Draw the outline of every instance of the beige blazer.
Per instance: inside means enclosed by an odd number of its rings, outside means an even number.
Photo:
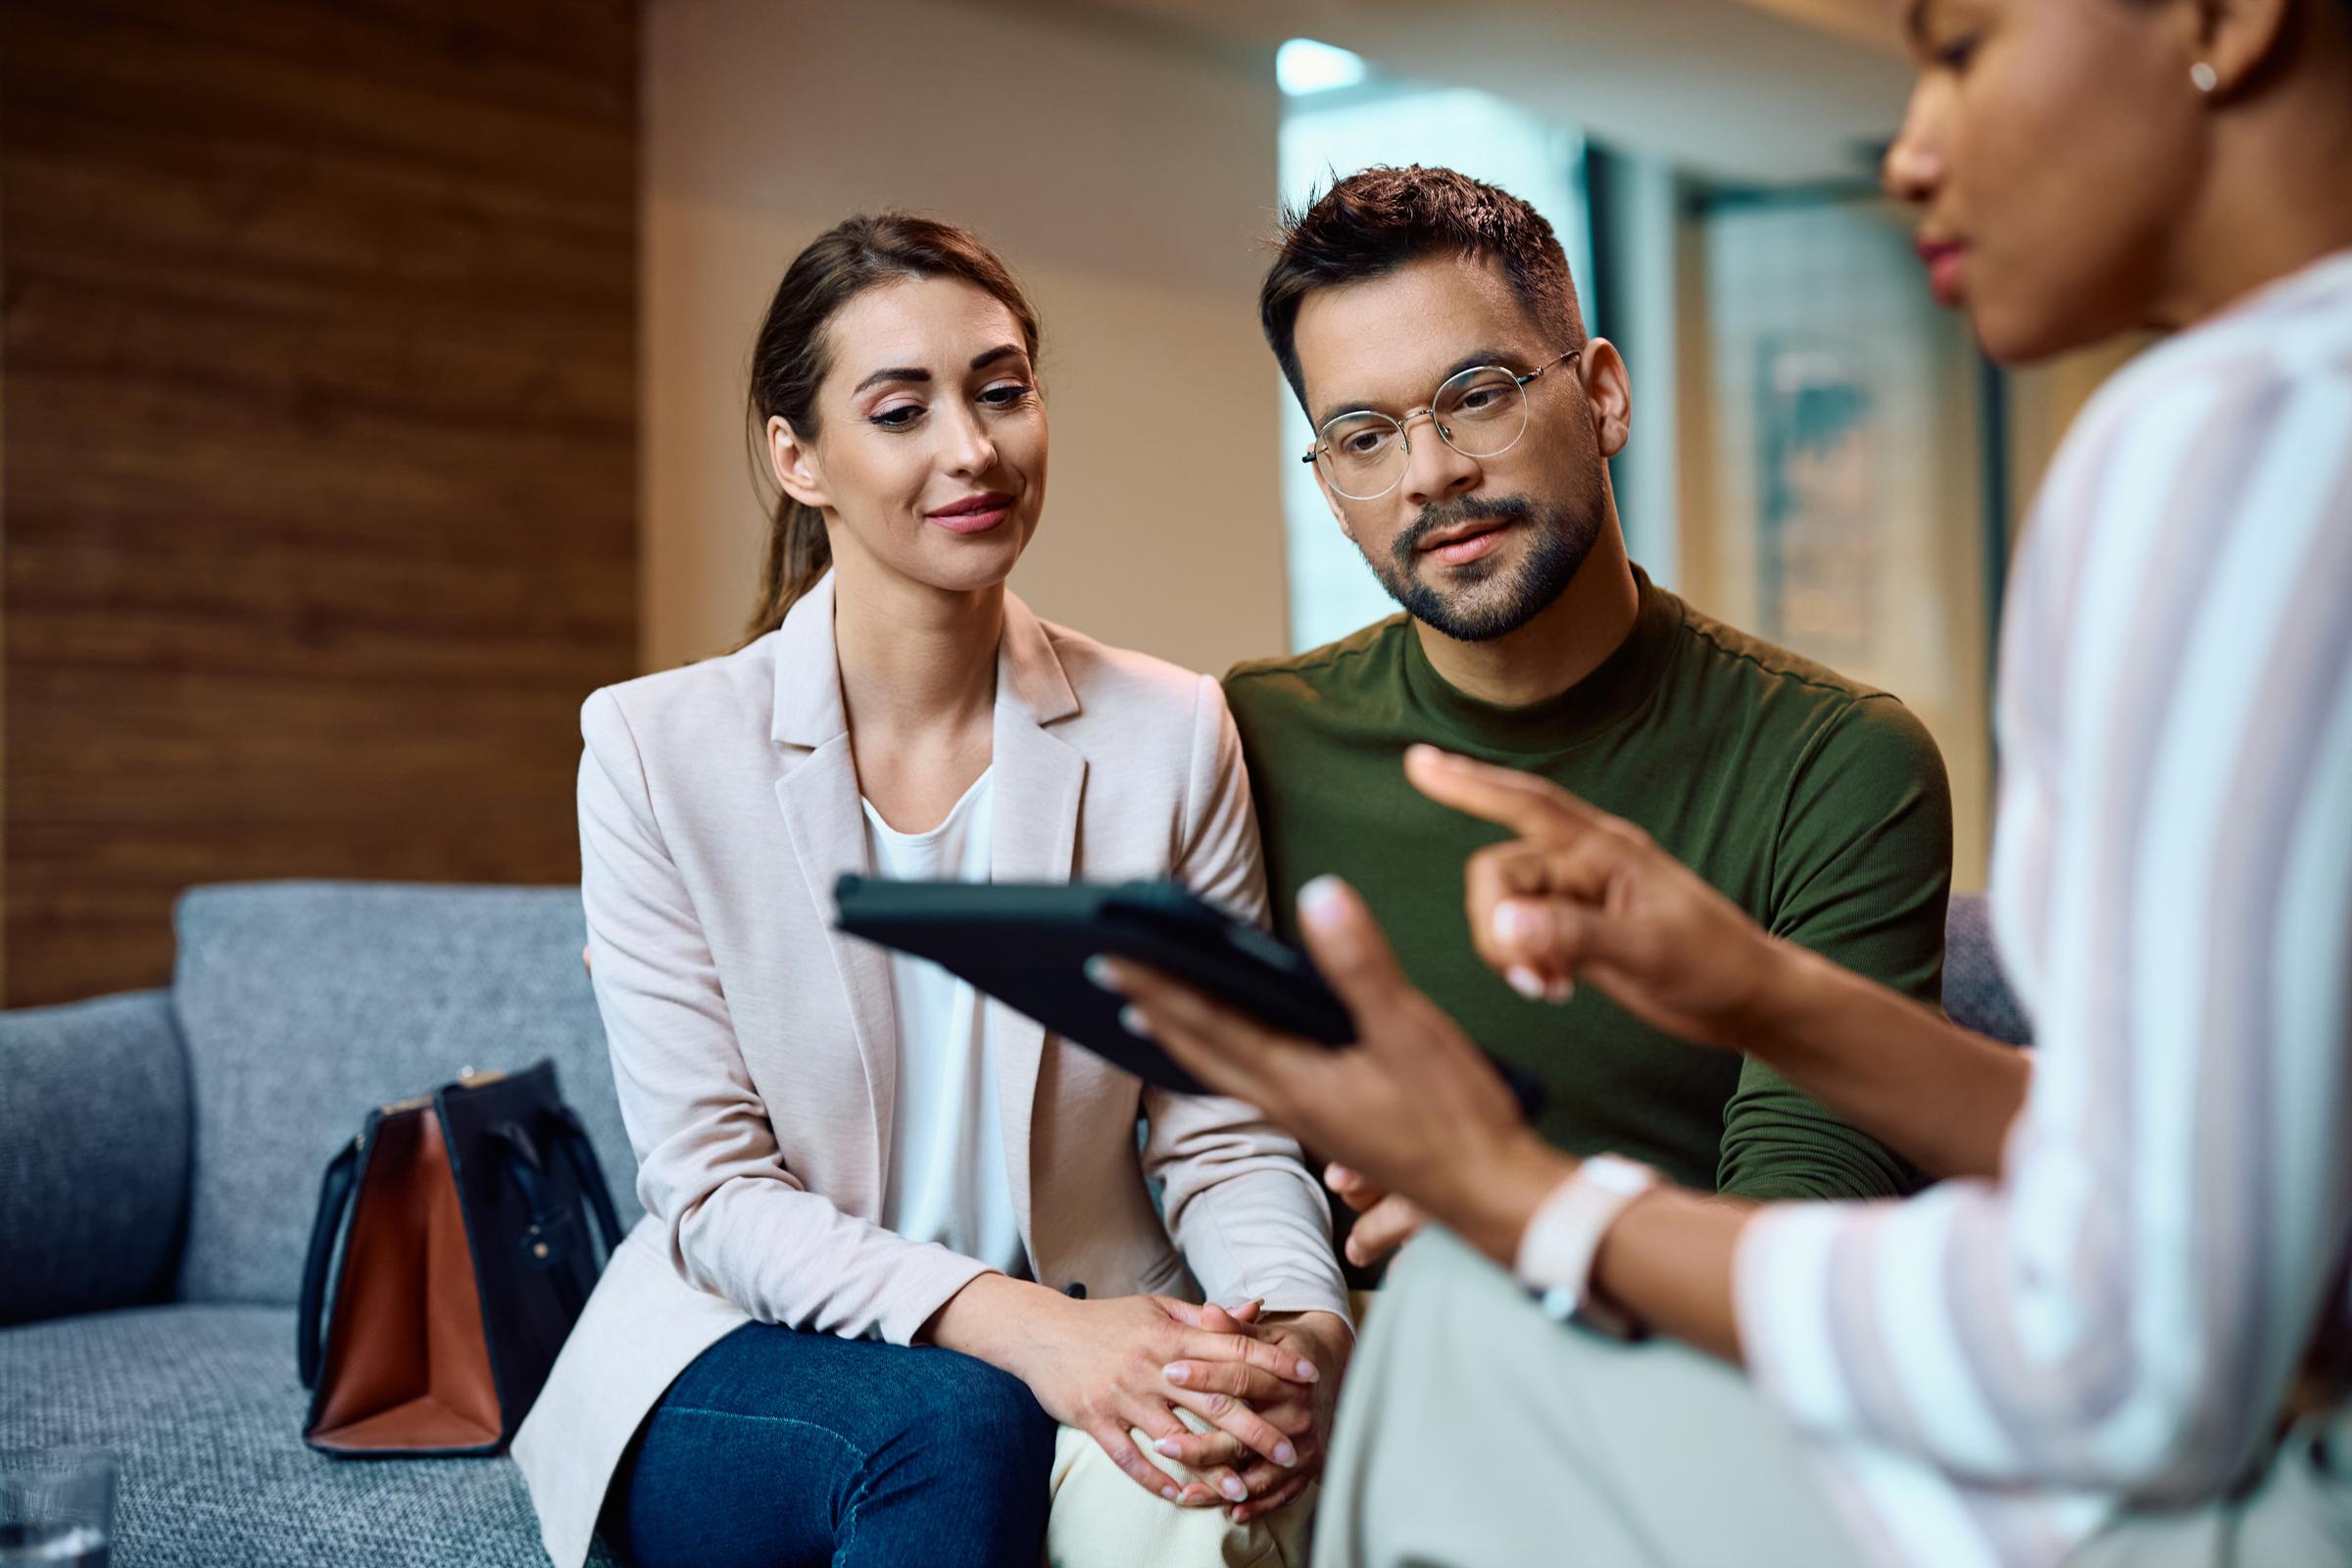
[[[899,1054],[887,954],[828,929],[837,875],[870,868],[839,681],[830,575],[768,636],[735,654],[599,691],[585,703],[579,795],[583,891],[595,984],[647,1214],[616,1252],[514,1445],[557,1568],[580,1564],[623,1446],[674,1378],[710,1345],[748,1320],[903,1344],[985,1265],[880,1226]],[[1348,1310],[1322,1195],[1294,1145],[1240,1102],[1160,1093],[1002,1007],[992,1019],[1010,1190],[1036,1278],[1096,1296],[1196,1290],[1227,1301],[1264,1296],[1270,1310]],[[1206,898],[1253,917],[1263,915],[1263,880],[1239,741],[1216,682],[1042,622],[1008,595],[994,723],[994,877],[1005,881],[1175,875]],[[1146,1183],[1163,1180],[1164,1226]]]

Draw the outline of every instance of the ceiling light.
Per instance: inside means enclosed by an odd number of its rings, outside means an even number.
[[[1299,96],[1356,85],[1366,78],[1367,69],[1363,59],[1353,52],[1307,38],[1295,38],[1282,43],[1276,55],[1277,81],[1284,94]]]

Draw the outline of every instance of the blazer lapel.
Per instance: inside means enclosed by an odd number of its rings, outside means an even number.
[[[778,637],[772,737],[790,752],[775,791],[808,894],[829,926],[835,883],[841,875],[870,873],[864,819],[840,687],[833,633],[832,578],[830,573],[790,612]],[[888,954],[860,940],[835,935],[826,944],[843,988],[866,1079],[872,1119],[872,1190],[877,1213],[885,1185],[897,1063],[896,1020]]]
[[[995,781],[991,877],[996,882],[1066,882],[1074,863],[1086,765],[1082,753],[1049,732],[1046,725],[1079,711],[1077,699],[1044,629],[1018,599],[1007,593],[1005,633],[1000,649],[998,698],[993,730]],[[1031,1134],[1045,1034],[1042,1024],[991,1001],[1000,1110],[1012,1200],[1034,1256],[1035,1239],[1031,1223]]]

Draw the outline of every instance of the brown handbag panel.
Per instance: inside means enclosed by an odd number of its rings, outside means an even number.
[[[501,1413],[480,1317],[479,1298],[459,1199],[438,1116],[428,1108],[379,1121],[378,1142],[358,1195],[321,1374],[323,1393],[314,1443],[345,1451],[464,1447],[493,1445],[501,1436]]]

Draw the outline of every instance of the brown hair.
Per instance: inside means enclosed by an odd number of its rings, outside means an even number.
[[[1340,180],[1304,207],[1284,212],[1276,241],[1278,254],[1261,286],[1260,309],[1264,334],[1302,408],[1306,400],[1295,344],[1296,320],[1304,298],[1313,290],[1381,277],[1428,255],[1461,254],[1494,260],[1518,302],[1563,352],[1583,346],[1587,334],[1565,254],[1548,221],[1521,197],[1452,170],[1418,166],[1369,168]]]
[[[752,352],[748,411],[757,452],[756,476],[768,474],[765,432],[770,418],[781,416],[804,443],[817,436],[815,394],[831,365],[825,329],[836,314],[867,288],[900,278],[956,278],[969,283],[1001,301],[1014,318],[1033,361],[1041,339],[1036,314],[1008,268],[971,232],[947,222],[905,213],[852,217],[816,238],[794,259],[771,299]],[[831,566],[830,546],[822,514],[779,493],[771,514],[756,605],[740,648],[779,627],[791,608]]]

